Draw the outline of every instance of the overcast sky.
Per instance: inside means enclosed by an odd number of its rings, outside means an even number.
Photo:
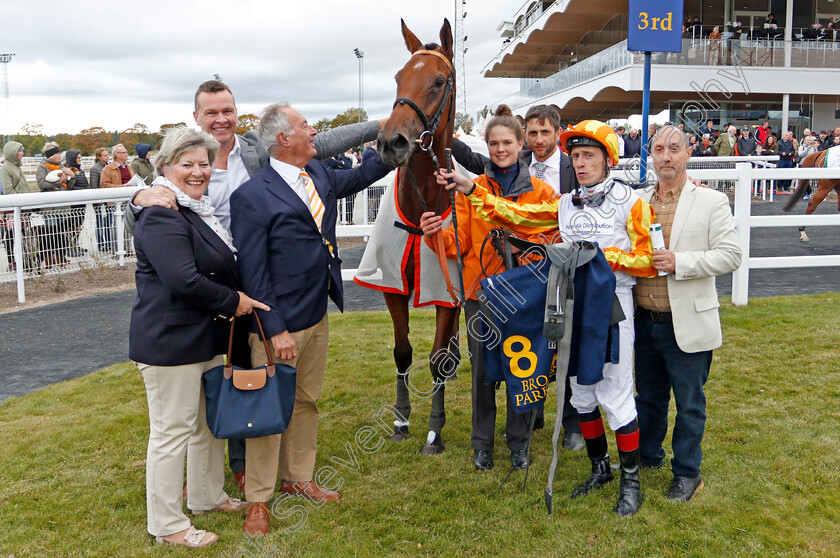
[[[274,101],[287,100],[302,111],[311,123],[358,105],[358,61],[352,49],[364,51],[364,107],[371,118],[387,117],[395,96],[394,74],[409,58],[400,31],[401,16],[422,42],[437,42],[444,16],[454,23],[455,0],[307,0],[226,0],[181,0],[134,2],[3,0],[0,52],[16,54],[8,66],[10,96],[7,127],[6,105],[0,98],[0,129],[17,132],[25,122],[42,123],[46,133],[74,133],[92,126],[121,131],[140,121],[156,132],[161,124],[183,121],[192,125],[192,97],[198,84],[218,73],[233,90],[240,114],[257,112]],[[518,80],[482,78],[479,71],[498,54],[502,41],[495,27],[521,6],[517,1],[466,0],[465,11],[467,101],[470,114],[518,90]]]

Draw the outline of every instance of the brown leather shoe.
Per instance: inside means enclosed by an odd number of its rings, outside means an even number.
[[[317,502],[326,501],[335,501],[341,498],[340,493],[318,486],[314,481],[294,482],[283,480],[281,487],[281,492],[303,496]]]
[[[262,535],[267,535],[270,530],[270,525],[269,521],[270,515],[269,507],[267,502],[255,502],[250,503],[243,527],[244,532],[253,536]]]
[[[244,494],[245,490],[245,470],[242,471],[237,473],[235,473],[235,479]]]

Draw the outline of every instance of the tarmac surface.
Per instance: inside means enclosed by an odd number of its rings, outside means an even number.
[[[0,320],[3,324],[0,345],[0,402],[12,397],[28,394],[50,384],[75,378],[110,365],[128,360],[128,330],[131,306],[136,291],[129,290],[82,298],[2,315]],[[786,295],[795,295],[840,292],[840,267],[757,270],[750,272],[749,293],[751,298]],[[752,229],[751,256],[788,256],[840,254],[840,233],[837,228],[810,227],[806,230],[812,242],[801,243],[796,228],[774,228]],[[345,281],[345,311],[386,309],[381,293]],[[780,200],[773,203],[753,202],[752,215],[780,215],[783,196],[779,196]],[[352,269],[358,266],[364,247],[342,250],[343,268]],[[718,294],[723,297],[731,294],[731,274],[717,278]],[[819,207],[818,214],[836,213],[835,201],[827,200]],[[804,212],[805,204],[801,202],[795,211]],[[337,311],[336,307],[330,302],[330,311]]]

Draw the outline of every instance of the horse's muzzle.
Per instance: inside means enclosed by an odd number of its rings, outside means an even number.
[[[394,167],[404,166],[408,161],[410,154],[410,143],[408,139],[405,135],[396,132],[386,139],[383,131],[380,131],[378,138],[378,149],[381,157],[385,164]]]

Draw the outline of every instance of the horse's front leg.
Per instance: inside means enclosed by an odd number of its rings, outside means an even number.
[[[384,293],[385,301],[392,319],[395,345],[393,350],[394,360],[397,368],[396,397],[395,408],[398,416],[394,424],[394,430],[390,439],[395,442],[402,442],[410,436],[409,427],[409,420],[411,409],[407,379],[413,356],[413,350],[409,340],[409,316],[408,309],[410,296],[390,293]]]
[[[423,455],[435,455],[443,452],[445,448],[441,434],[443,428],[446,422],[445,403],[445,385],[448,380],[454,377],[460,361],[457,336],[453,338],[453,334],[457,334],[457,323],[460,312],[459,308],[440,307],[436,307],[436,325],[435,336],[430,357],[430,369],[434,386],[429,422],[429,431],[426,442],[422,451]]]

